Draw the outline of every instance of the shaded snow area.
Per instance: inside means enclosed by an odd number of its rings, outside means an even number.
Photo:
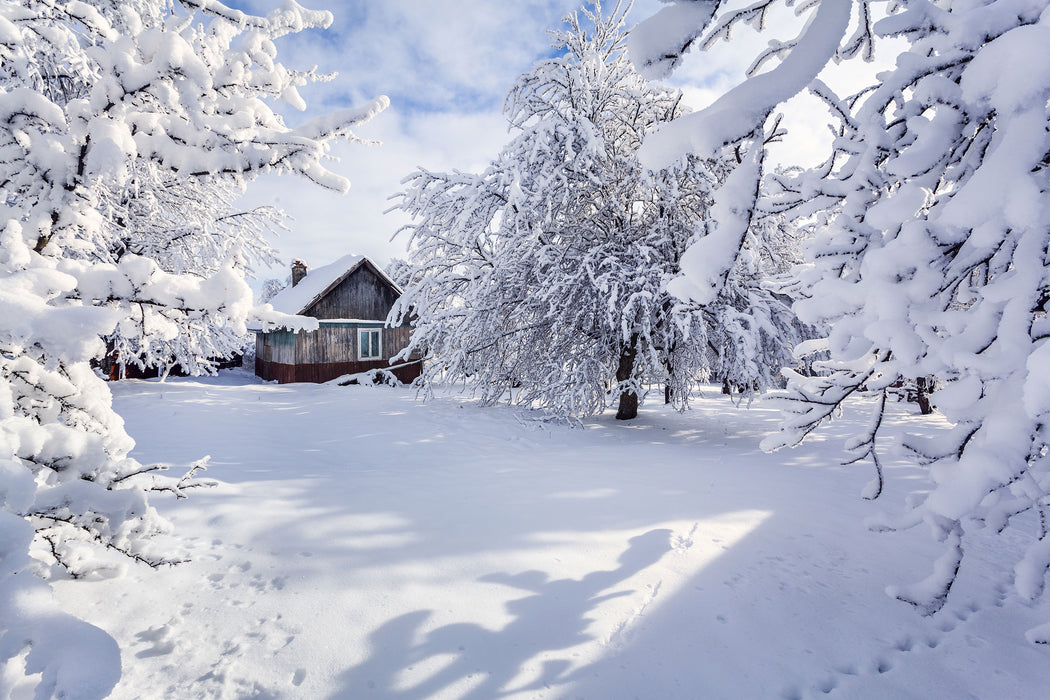
[[[862,520],[885,509],[902,510],[905,496],[925,484],[917,468],[887,456],[887,489],[882,501],[870,504],[858,496],[871,475],[865,466],[837,467],[843,436],[854,433],[864,416],[847,414],[821,437],[793,450],[763,454],[757,443],[776,426],[777,414],[760,406],[740,410],[713,389],[683,416],[656,405],[643,406],[639,419],[625,425],[607,415],[576,428],[531,423],[509,408],[483,409],[458,396],[421,402],[406,388],[264,384],[239,371],[208,380],[130,381],[111,385],[141,461],[188,461],[212,454],[209,476],[221,482],[182,501],[153,500],[184,540],[192,562],[160,571],[133,567],[123,579],[55,583],[62,605],[109,632],[123,648],[123,676],[114,698],[351,698],[355,699],[512,698],[1045,698],[1050,684],[1050,648],[1026,642],[1025,630],[1050,620],[1050,605],[1025,606],[1009,592],[1002,538],[985,548],[977,539],[945,609],[930,619],[884,594],[885,586],[922,580],[940,549],[922,528],[888,535],[868,531]],[[912,417],[908,427],[921,431],[927,419]],[[893,419],[899,427],[906,410],[898,406]]]

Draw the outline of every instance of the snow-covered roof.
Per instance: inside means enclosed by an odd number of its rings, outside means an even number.
[[[307,275],[295,286],[286,288],[272,298],[269,302],[276,311],[289,314],[300,314],[307,310],[311,305],[343,280],[364,263],[368,262],[374,270],[400,294],[402,289],[389,278],[383,270],[366,256],[350,254],[342,257],[330,264],[308,271]]]

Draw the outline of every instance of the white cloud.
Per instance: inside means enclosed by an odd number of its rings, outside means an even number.
[[[332,153],[341,160],[330,167],[351,180],[351,190],[343,195],[321,189],[311,183],[286,177],[268,176],[253,183],[243,201],[245,205],[271,204],[291,215],[290,229],[276,242],[284,261],[299,258],[315,268],[348,253],[366,254],[382,265],[392,257],[403,255],[407,239],[403,234],[391,242],[391,236],[409,220],[400,212],[383,213],[396,203],[388,199],[401,190],[401,180],[420,166],[436,170],[479,170],[496,154],[507,139],[506,125],[502,116],[495,112],[463,114],[449,112],[405,115],[393,107],[359,132],[362,137],[382,140],[382,145],[369,147],[356,144],[339,144]],[[287,273],[282,269],[260,272],[260,277],[284,277]]]
[[[317,64],[321,71],[338,71],[337,79],[304,90],[304,96],[317,108],[362,101],[384,93],[407,111],[450,110],[470,111],[497,108],[510,81],[550,48],[545,29],[556,26],[563,15],[579,6],[579,0],[530,0],[515,2],[488,0],[348,0],[327,5],[335,18],[332,28],[289,36],[278,43],[283,61],[298,68]],[[261,14],[278,4],[277,0],[242,0],[233,4]],[[324,5],[316,0],[306,5]]]

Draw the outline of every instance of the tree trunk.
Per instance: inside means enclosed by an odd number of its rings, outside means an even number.
[[[619,382],[628,381],[632,377],[637,350],[637,336],[632,336],[630,344],[622,347],[615,379]],[[615,417],[619,420],[630,420],[637,417],[638,407],[638,396],[634,391],[620,393],[618,412]]]
[[[918,377],[916,380],[916,401],[920,409],[921,415],[928,415],[932,413],[933,409],[929,399],[929,392],[932,387],[932,382],[925,377]]]

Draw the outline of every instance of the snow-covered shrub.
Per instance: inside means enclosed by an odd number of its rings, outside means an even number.
[[[226,226],[194,230],[193,235],[216,237],[211,247],[193,246],[209,272],[188,274],[192,255],[175,264],[178,228],[164,218],[213,196],[218,203],[256,174],[274,170],[301,174],[325,186],[344,190],[346,182],[320,165],[330,139],[353,138],[351,128],[385,107],[385,97],[365,108],[335,113],[290,130],[263,100],[275,97],[302,106],[296,88],[312,77],[275,63],[275,37],[332,21],[329,13],[308,11],[293,3],[267,17],[251,17],[213,0],[155,0],[52,2],[45,0],[0,0],[0,603],[0,664],[14,663],[28,651],[26,671],[43,673],[37,696],[100,697],[119,679],[120,655],[106,635],[53,610],[39,575],[97,576],[112,571],[108,554],[158,567],[175,559],[151,539],[168,526],[148,504],[147,493],[160,490],[181,495],[191,482],[159,476],[160,466],[143,466],[128,456],[134,444],[112,408],[109,390],[89,364],[104,351],[104,336],[178,345],[179,332],[189,322],[223,327],[238,336],[253,313],[264,323],[294,323],[269,309],[254,310],[244,273],[252,254],[227,245],[223,238],[239,235]],[[165,197],[189,197],[170,207]],[[190,347],[172,350],[185,355],[199,352]],[[0,672],[0,685],[12,677]]]

